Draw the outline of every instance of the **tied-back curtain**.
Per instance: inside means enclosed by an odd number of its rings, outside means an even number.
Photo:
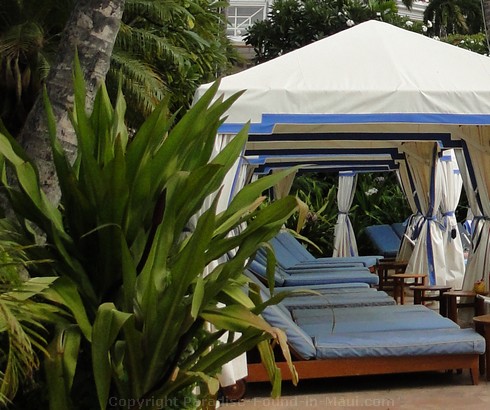
[[[474,228],[479,226],[473,226],[473,220],[479,221],[483,215],[480,207],[478,201],[476,194],[476,189],[469,171],[468,164],[466,160],[464,150],[459,149],[454,151],[457,160],[458,166],[462,180],[468,202],[469,208],[467,214],[467,221],[470,217],[472,225],[468,231],[473,235],[475,230]],[[470,250],[470,258],[473,248],[473,246]]]
[[[352,225],[348,215],[350,209],[352,204],[357,183],[357,174],[350,172],[341,172],[339,175],[339,179],[337,196],[338,206],[338,216],[334,234],[334,244],[333,257],[343,257],[358,256],[358,253],[356,240]]]
[[[443,181],[440,163],[437,159],[439,150],[437,143],[427,142],[409,142],[402,145],[416,192],[420,207],[421,217],[415,227],[413,238],[415,242],[413,251],[406,270],[407,273],[422,273],[428,275],[428,284],[445,285],[445,262],[443,240],[443,228],[441,222],[436,218],[440,205],[442,194],[441,188]]]
[[[421,217],[419,202],[416,196],[416,193],[406,160],[401,162],[398,172],[398,179],[408,201],[412,214],[406,222],[405,233],[402,238],[399,250],[396,259],[402,261],[408,261],[412,254],[414,246],[411,239],[415,229]]]
[[[473,185],[475,196],[479,209],[472,209],[474,214],[472,244],[473,242],[473,251],[467,263],[466,272],[463,287],[468,290],[472,289],[476,281],[481,280],[485,281],[486,291],[490,289],[489,282],[490,260],[490,204],[489,200],[490,184],[490,132],[485,128],[476,128],[472,134],[463,137],[465,153],[465,157],[470,160],[468,165],[469,173]]]
[[[465,268],[463,247],[458,227],[455,211],[460,199],[463,182],[457,163],[455,155],[453,150],[448,150],[443,152],[441,159],[441,167],[443,179],[442,191],[441,208],[442,220],[445,230],[443,237],[444,241],[444,252],[446,263],[446,285],[450,286],[454,289],[462,289]]]

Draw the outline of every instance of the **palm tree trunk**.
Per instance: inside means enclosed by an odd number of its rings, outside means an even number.
[[[490,0],[481,0],[482,6],[482,10],[485,26],[485,31],[488,51],[490,52]]]
[[[117,34],[119,29],[124,7],[125,0],[78,0],[63,32],[57,61],[51,69],[46,82],[47,91],[52,104],[56,120],[58,137],[72,161],[76,157],[77,143],[73,128],[70,122],[68,113],[72,109],[74,97],[72,79],[72,72],[75,50],[77,50],[87,86],[87,97],[86,102],[88,109],[92,107],[98,85],[104,80],[110,65],[110,59]],[[38,167],[42,186],[49,198],[54,201],[59,202],[60,196],[47,134],[47,127],[41,95],[37,100],[27,119],[20,136],[21,143]]]

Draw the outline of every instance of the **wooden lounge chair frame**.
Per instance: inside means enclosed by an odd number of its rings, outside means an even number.
[[[444,371],[456,369],[469,369],[473,386],[479,384],[479,354],[455,354],[449,355],[408,356],[372,357],[307,360],[293,361],[300,379],[326,378],[333,377],[390,374],[429,371]],[[247,382],[260,382],[269,380],[267,372],[262,363],[248,363],[248,371]],[[281,370],[282,380],[291,380],[291,375],[285,362],[277,362],[278,366]]]
[[[299,379],[313,379],[352,376],[375,375],[432,371],[443,371],[467,369],[470,371],[471,380],[473,385],[479,385],[479,366],[480,354],[425,355],[417,356],[399,356],[371,357],[306,360],[300,359],[296,352],[290,348],[291,352],[298,359],[293,360]],[[223,393],[226,399],[234,401],[242,399],[246,392],[246,382],[262,382],[269,381],[268,373],[262,363],[248,363],[248,376],[244,379],[240,380],[234,385],[223,388]],[[282,380],[291,380],[292,376],[285,361],[275,361],[281,372]]]

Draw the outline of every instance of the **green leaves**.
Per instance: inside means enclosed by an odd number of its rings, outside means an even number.
[[[74,164],[70,163],[56,138],[56,126],[49,101],[45,100],[54,160],[62,195],[59,208],[45,200],[37,179],[36,170],[8,136],[0,136],[0,151],[16,172],[22,189],[10,188],[11,200],[18,204],[17,215],[27,227],[32,221],[42,230],[48,246],[40,248],[50,256],[52,270],[60,277],[45,294],[50,301],[65,306],[75,323],[66,318],[59,321],[55,338],[50,345],[46,368],[53,410],[70,408],[74,377],[79,370],[76,360],[81,345],[89,344],[98,405],[106,409],[110,393],[125,399],[168,398],[197,384],[214,395],[218,387],[217,376],[224,364],[267,339],[285,345],[285,338],[259,315],[263,305],[257,306],[242,287],[246,282],[242,273],[247,261],[262,244],[274,236],[292,214],[303,208],[302,202],[291,196],[265,206],[261,194],[295,169],[288,170],[260,179],[239,192],[225,211],[217,214],[221,184],[242,151],[247,138],[246,128],[236,135],[224,149],[212,158],[216,136],[227,110],[239,95],[224,101],[216,96],[218,83],[213,84],[202,98],[176,123],[168,114],[168,101],[163,101],[131,138],[124,120],[125,102],[121,92],[113,108],[103,85],[98,92],[93,111],[89,114],[84,110],[85,91],[80,67],[75,66],[75,107],[71,117],[77,135],[79,151]],[[276,394],[281,383],[277,372],[274,379]],[[273,363],[272,350],[263,359]]]
[[[15,395],[19,386],[26,380],[31,379],[33,372],[39,368],[39,352],[47,353],[46,329],[44,324],[56,322],[57,316],[62,311],[57,307],[46,303],[43,297],[44,293],[57,278],[34,278],[12,286],[10,290],[0,292],[0,330],[3,342],[0,351],[3,359],[0,371],[0,404],[6,405]],[[6,286],[6,279],[2,273],[2,287]]]
[[[100,306],[94,323],[93,332],[94,336],[92,346],[92,361],[94,376],[97,388],[97,392],[101,409],[106,409],[111,384],[112,368],[110,351],[121,329],[125,323],[131,316],[130,314],[118,311],[113,304],[107,303]]]

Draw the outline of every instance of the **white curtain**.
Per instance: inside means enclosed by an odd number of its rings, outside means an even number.
[[[399,250],[396,259],[402,261],[408,261],[412,254],[414,246],[412,242],[412,238],[416,227],[421,217],[415,190],[412,183],[407,162],[402,160],[397,174],[400,184],[409,204],[412,214],[407,221],[407,225],[405,228],[405,234],[402,238]]]
[[[490,203],[489,199],[490,185],[490,135],[487,129],[476,128],[474,132],[470,135],[463,137],[465,143],[466,157],[470,159],[468,166],[470,171],[470,178],[474,188],[475,198],[478,205],[478,209],[473,209],[476,204],[471,204],[474,217],[472,243],[473,241],[473,251],[467,263],[466,271],[463,288],[468,290],[472,289],[475,282],[479,280],[484,280],[487,292],[490,288],[489,283],[490,259],[489,255],[490,251]]]
[[[469,208],[467,212],[467,221],[470,215],[472,221],[479,221],[482,217],[482,212],[477,200],[476,191],[470,175],[467,163],[465,157],[464,151],[460,149],[454,151],[457,160],[458,166],[462,180],[468,202]],[[473,235],[475,230],[473,225],[468,231]],[[477,224],[476,228],[481,227],[481,224]],[[470,252],[470,258],[473,248],[469,249]]]
[[[465,268],[463,247],[456,220],[455,211],[459,201],[463,184],[462,178],[457,163],[454,150],[448,150],[443,152],[441,159],[441,166],[443,179],[441,205],[442,220],[445,230],[443,237],[444,241],[444,252],[446,263],[446,285],[450,286],[454,289],[461,289],[463,281]]]
[[[350,172],[341,172],[339,175],[339,179],[337,197],[339,211],[334,233],[334,244],[333,257],[343,257],[358,256],[358,252],[356,240],[352,225],[348,215],[354,196],[357,180],[357,174]]]
[[[244,186],[248,174],[249,166],[247,161],[240,157],[234,164],[225,177],[220,196],[218,200],[217,211],[219,213],[225,210],[233,196]],[[231,386],[248,375],[246,354],[244,354],[223,365],[219,378],[221,386]],[[212,157],[216,156],[232,139],[234,135],[220,135],[216,138],[214,147]],[[225,261],[226,255],[219,260],[215,260],[206,267],[204,274],[207,275],[221,263]],[[195,223],[202,212],[209,208],[215,196],[211,195],[206,201],[201,212],[196,215],[194,222]],[[225,334],[221,339],[224,343],[228,339],[228,334]],[[236,334],[236,339],[241,335]]]
[[[421,217],[416,226],[413,237],[415,241],[414,248],[406,270],[407,273],[419,273],[428,275],[428,283],[442,285],[446,284],[445,271],[445,263],[442,225],[437,219],[437,213],[439,209],[442,195],[441,187],[443,182],[440,162],[438,160],[438,143],[420,142],[409,142],[401,145],[405,154],[419,202]]]

